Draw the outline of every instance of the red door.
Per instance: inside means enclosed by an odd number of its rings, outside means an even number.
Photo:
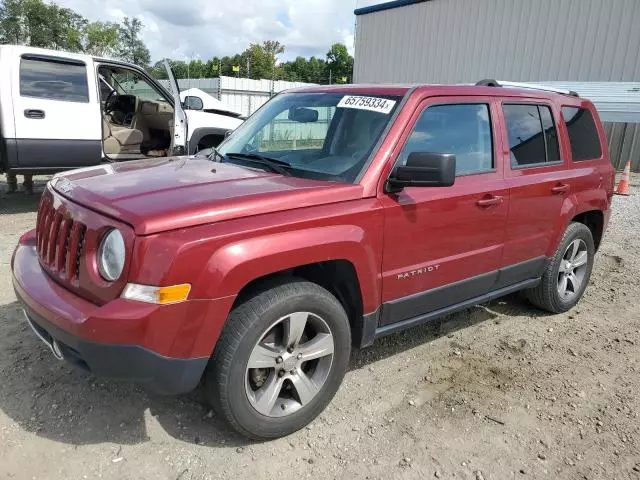
[[[508,190],[504,183],[502,162],[498,147],[500,138],[491,121],[499,115],[499,103],[484,97],[455,97],[425,100],[415,113],[404,135],[404,145],[395,162],[404,162],[409,153],[416,151],[456,154],[456,183],[450,187],[408,187],[396,194],[383,194],[381,198],[385,213],[382,292],[383,302],[380,326],[408,319],[474,298],[488,292],[496,282],[501,261],[509,200]]]
[[[561,210],[564,199],[570,192],[572,182],[565,155],[561,154],[556,127],[558,114],[552,104],[533,99],[514,103],[505,101],[502,107],[505,137],[505,149],[509,152],[510,160],[505,167],[505,177],[510,193],[510,204],[504,248],[504,265],[511,265],[532,262],[542,266],[554,234],[559,227],[558,222],[562,221]]]

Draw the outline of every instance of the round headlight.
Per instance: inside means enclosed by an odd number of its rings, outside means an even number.
[[[114,281],[118,279],[122,273],[125,261],[125,246],[123,237],[119,230],[113,228],[104,236],[100,245],[98,252],[98,266],[101,276],[108,281]]]

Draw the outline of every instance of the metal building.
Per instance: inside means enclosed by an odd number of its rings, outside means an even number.
[[[617,167],[632,159],[634,170],[640,170],[640,0],[397,0],[356,10],[356,30],[354,80],[358,82],[393,83],[469,83],[485,78],[542,83],[551,81],[580,82],[588,93],[577,91],[597,104],[608,101],[610,88],[616,90],[617,110],[606,126],[612,158]],[[603,82],[596,92],[586,82]],[[624,116],[627,123],[620,123],[617,119]],[[636,82],[613,85],[608,82]]]

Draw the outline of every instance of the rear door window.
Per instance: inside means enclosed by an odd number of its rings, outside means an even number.
[[[31,97],[54,100],[89,103],[89,91],[86,65],[82,63],[72,63],[26,58],[22,58],[20,64],[20,96]]]
[[[511,161],[511,167],[524,167],[539,166],[549,163],[556,163],[560,161],[560,155],[557,131],[550,108],[544,105],[526,104],[505,104],[503,108],[507,127]]]
[[[557,130],[553,120],[553,117],[550,108],[546,106],[538,106],[541,117],[541,121],[544,133],[547,152],[547,162],[553,163],[561,160],[560,155]]]
[[[562,112],[567,127],[571,148],[573,161],[582,161],[600,158],[602,155],[602,150],[597,129],[591,112],[587,109],[572,107],[563,107]]]

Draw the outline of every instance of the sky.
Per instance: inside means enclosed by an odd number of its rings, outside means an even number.
[[[73,9],[91,21],[96,20],[118,22],[125,16],[140,18],[144,25],[143,39],[150,50],[153,62],[165,57],[185,60],[196,58],[205,60],[215,56],[231,55],[243,52],[250,43],[268,40],[278,40],[287,47],[281,60],[290,60],[299,55],[307,57],[314,55],[324,57],[332,44],[338,42],[346,44],[353,55],[355,8],[385,2],[384,0],[120,0],[56,0],[57,5]]]

